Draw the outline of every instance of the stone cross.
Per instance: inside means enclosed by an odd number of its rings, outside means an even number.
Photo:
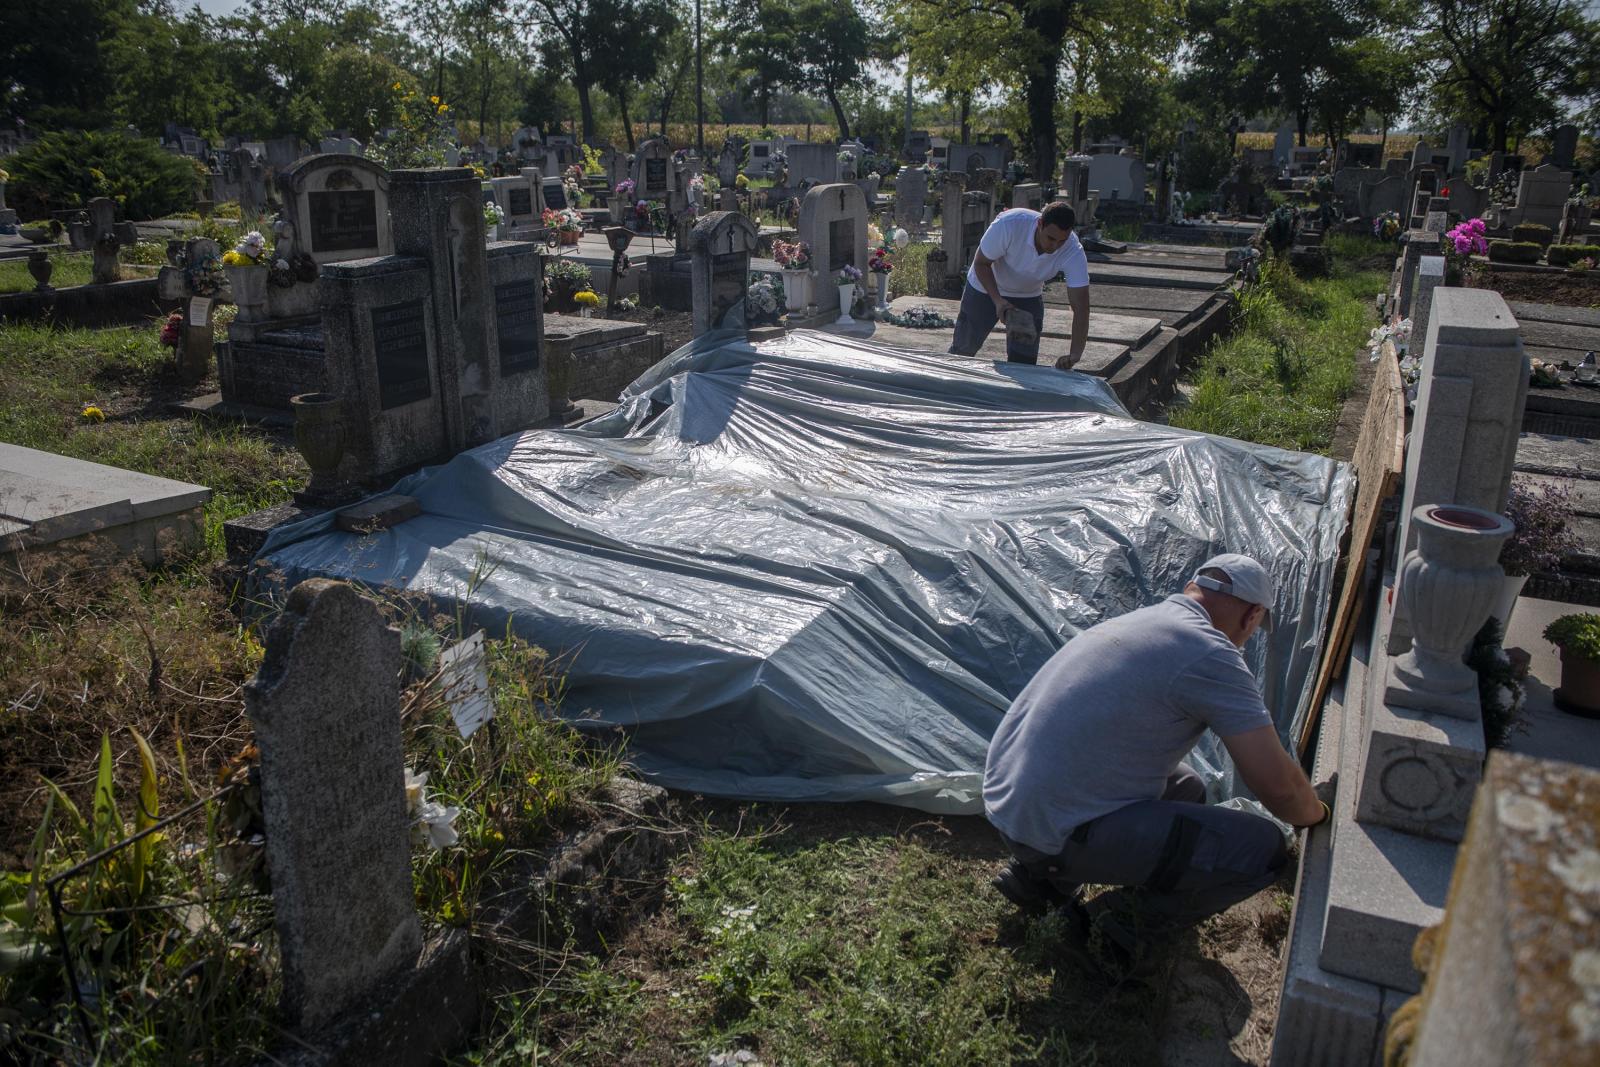
[[[117,223],[115,219],[116,207],[114,200],[104,197],[90,199],[86,208],[87,222],[72,224],[79,232],[79,240],[86,242],[93,255],[92,280],[94,284],[107,284],[117,281],[119,276],[119,250],[136,244],[137,234],[132,222]]]
[[[282,1008],[291,1025],[311,1030],[366,1002],[389,979],[414,964],[423,944],[413,896],[398,683],[401,658],[399,630],[386,625],[378,606],[344,583],[312,578],[294,588],[284,612],[271,626],[263,665],[245,690],[245,703],[261,756],[261,788],[267,859],[282,957]]]

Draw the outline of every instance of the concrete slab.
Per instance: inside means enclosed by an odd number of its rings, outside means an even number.
[[[1508,301],[1508,306],[1519,322],[1534,321],[1592,327],[1600,330],[1600,308],[1590,308]]]
[[[207,488],[0,442],[0,521],[0,554],[38,548],[93,535],[151,563],[196,534],[200,525],[200,510],[212,495]]]
[[[1221,250],[1214,256],[1196,256],[1131,248],[1126,252],[1118,254],[1098,253],[1088,255],[1092,277],[1097,271],[1099,264],[1108,264],[1143,267],[1162,270],[1225,272],[1224,257]]]
[[[1213,296],[1212,292],[1190,289],[1163,289],[1137,285],[1126,285],[1094,280],[1090,288],[1091,308],[1105,308],[1117,314],[1160,316],[1168,313],[1177,315],[1184,319],[1200,311]],[[1067,289],[1062,285],[1046,286],[1044,297],[1046,305],[1067,305]],[[1182,322],[1167,322],[1166,325],[1180,325]]]
[[[947,355],[953,336],[953,330],[910,329],[877,322],[859,322],[853,326],[826,325],[819,327],[825,332],[872,339],[891,345]],[[1110,378],[1128,362],[1129,346],[1108,342],[1091,341],[1087,344],[1083,358],[1076,369],[1084,373]],[[1071,343],[1061,338],[1046,336],[1041,339],[1038,363],[1049,366],[1068,352]],[[996,329],[980,349],[977,358],[1003,362],[1006,358],[1004,332]]]
[[[1089,317],[1089,340],[1136,346],[1156,333],[1162,324],[1158,318],[1127,316],[1106,312],[1092,311]],[[890,310],[900,315],[914,307],[935,307],[950,318],[956,318],[960,308],[960,300],[914,296],[899,297],[890,303]],[[1071,311],[1052,305],[1047,305],[1044,312],[1043,337],[1070,338],[1073,315]]]
[[[1090,265],[1091,284],[1107,282],[1162,288],[1194,289],[1212,291],[1222,288],[1232,281],[1233,275],[1223,271],[1181,269],[1174,266],[1148,266],[1135,263],[1123,264],[1119,262],[1103,263],[1093,261]]]
[[[1524,597],[1517,600],[1504,646],[1522,648],[1530,654],[1531,662],[1526,685],[1526,703],[1527,731],[1512,734],[1505,747],[1508,751],[1600,769],[1600,720],[1585,719],[1562,711],[1555,706],[1552,691],[1559,686],[1561,669],[1558,652],[1541,636],[1545,627],[1561,615],[1592,610],[1561,602]]]

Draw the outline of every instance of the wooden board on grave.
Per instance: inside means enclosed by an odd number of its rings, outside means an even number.
[[[380,407],[386,410],[424,399],[432,395],[424,305],[412,302],[374,308],[371,312],[374,359],[379,386]]]
[[[1334,679],[1343,671],[1358,623],[1364,611],[1365,577],[1368,549],[1376,533],[1384,502],[1399,492],[1404,460],[1404,391],[1397,360],[1387,355],[1380,358],[1352,463],[1358,482],[1344,563],[1335,591],[1336,604],[1306,719],[1297,739],[1296,753],[1303,757],[1318,724],[1321,708]]]
[[[503,283],[494,287],[498,348],[501,375],[505,375],[538,369],[539,364],[539,350],[537,327],[536,289],[532,281]]]

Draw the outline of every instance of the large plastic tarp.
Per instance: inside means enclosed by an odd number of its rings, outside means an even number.
[[[633,764],[662,785],[719,795],[782,800],[882,800],[945,813],[981,811],[980,781],[988,741],[1011,700],[1053,652],[1083,628],[1177,592],[1201,561],[1219,551],[1241,551],[1264,561],[1280,584],[1276,629],[1245,650],[1284,737],[1299,724],[1309,699],[1352,479],[1340,463],[1132,420],[1102,380],[1049,368],[963,360],[800,331],[763,344],[704,338],[666,358],[626,390],[616,411],[579,429],[527,431],[468,451],[395,487],[419,500],[423,514],[392,529],[358,538],[317,519],[280,532],[266,545],[267,567],[289,582],[318,575],[425,593],[439,603],[461,602],[491,633],[505,625],[569,661],[563,713],[578,722],[627,729]],[[1229,790],[1213,738],[1202,753],[1221,796]]]

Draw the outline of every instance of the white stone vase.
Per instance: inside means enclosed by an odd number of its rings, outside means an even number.
[[[876,310],[880,313],[888,311],[887,294],[889,276],[888,272],[878,272],[876,276]]]
[[[1500,549],[1515,527],[1505,516],[1463,505],[1423,505],[1413,510],[1412,525],[1418,532],[1418,546],[1405,558],[1398,585],[1413,631],[1412,648],[1395,662],[1394,673],[1412,689],[1444,695],[1462,694],[1477,687],[1476,673],[1462,662],[1463,653],[1491,613],[1502,591],[1504,574],[1498,562]]]
[[[785,270],[781,272],[785,295],[786,310],[790,312],[801,311],[810,301],[809,288],[810,272],[803,270]]]
[[[1508,632],[1511,619],[1514,612],[1516,603],[1528,579],[1528,575],[1505,575],[1502,581],[1501,589],[1491,616],[1500,622],[1503,633]]]
[[[232,300],[238,308],[236,319],[241,322],[251,322],[264,320],[267,301],[268,268],[264,266],[224,267]]]
[[[839,298],[840,316],[835,323],[840,325],[853,324],[857,321],[852,318],[850,313],[856,290],[856,283],[839,283]]]

